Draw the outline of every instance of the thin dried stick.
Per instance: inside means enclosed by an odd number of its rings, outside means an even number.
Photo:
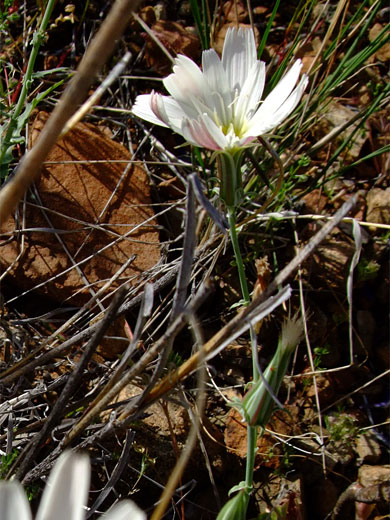
[[[127,51],[120,61],[112,70],[109,74],[96,90],[68,121],[61,133],[61,138],[68,132],[80,121],[84,118],[84,117],[100,99],[104,93],[111,85],[122,73],[126,67],[131,57],[131,53]]]
[[[25,474],[33,459],[39,450],[43,446],[47,435],[61,417],[65,407],[76,388],[79,384],[84,371],[96,348],[99,344],[108,328],[117,314],[118,309],[126,295],[129,287],[125,286],[118,291],[111,303],[93,336],[87,344],[81,357],[75,369],[70,375],[47,420],[40,431],[35,437],[29,447],[29,451],[25,454],[19,467],[16,473],[16,478],[21,479]]]
[[[195,199],[193,186],[190,181],[187,185],[187,191],[185,221],[185,227],[183,248],[173,301],[172,309],[169,321],[170,325],[178,315],[184,311],[185,301],[188,287],[190,280],[196,242],[195,227],[196,229],[195,203]],[[144,391],[139,405],[144,400],[159,378],[166,365],[167,361],[172,350],[173,342],[176,336],[172,336],[170,342],[166,342],[164,349],[160,354],[158,362],[150,381]]]
[[[109,479],[100,493],[98,497],[94,503],[91,507],[86,515],[86,520],[87,520],[91,517],[104,501],[112,490],[113,490],[116,484],[129,462],[130,453],[133,443],[135,432],[128,431],[126,435],[126,439],[123,447],[121,455]]]
[[[164,489],[159,502],[151,516],[151,520],[158,520],[163,517],[169,502],[183,474],[199,433],[200,422],[204,409],[206,400],[205,385],[205,378],[206,372],[202,357],[201,355],[199,359],[200,367],[198,374],[198,394],[196,406],[197,410],[197,414],[193,414],[193,423],[185,445]],[[199,349],[203,342],[199,327],[194,316],[191,315],[187,317],[190,323]]]
[[[93,408],[89,408],[63,441],[63,445],[66,446],[82,433],[85,429],[100,412],[117,396],[119,392],[139,374],[143,371],[148,364],[155,359],[165,346],[171,342],[171,338],[176,337],[186,324],[188,314],[192,315],[210,293],[211,288],[210,284],[203,284],[183,313],[179,314],[161,338],[147,350],[140,360],[131,367],[116,384],[100,397],[99,402],[95,403]],[[131,408],[138,408],[139,404],[138,399],[135,399],[135,403],[131,403]]]
[[[357,196],[355,195],[348,200],[336,213],[332,221],[328,221],[323,227],[298,253],[293,259],[277,276],[270,284],[266,290],[262,293],[248,306],[239,314],[232,319],[227,325],[211,338],[201,349],[203,352],[198,351],[172,373],[169,374],[153,389],[148,397],[147,402],[156,400],[171,390],[178,382],[184,379],[195,370],[199,363],[199,355],[204,356],[206,360],[214,356],[219,350],[222,344],[243,325],[242,324],[245,320],[249,320],[262,304],[276,291],[313,251],[319,244],[351,209],[356,204]],[[118,419],[124,420],[127,414],[126,411]]]

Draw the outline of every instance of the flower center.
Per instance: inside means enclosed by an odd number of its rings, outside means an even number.
[[[245,124],[240,124],[234,120],[225,125],[219,125],[221,129],[225,136],[235,137],[239,139],[241,139],[243,136],[245,132]]]
[[[229,136],[231,138],[235,137],[238,139],[242,138],[247,128],[247,122],[245,110],[241,106],[241,110],[237,107],[239,97],[237,92],[236,92],[233,100],[230,104],[225,112],[225,117],[220,119],[215,112],[215,120],[216,124],[220,127],[225,136]]]

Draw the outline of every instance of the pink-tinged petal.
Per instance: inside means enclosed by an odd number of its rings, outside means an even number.
[[[214,150],[218,149],[217,145],[210,135],[202,129],[198,121],[193,121],[187,120],[183,121],[182,130],[183,135],[188,141],[196,146],[198,146],[209,149]]]
[[[90,477],[90,465],[88,456],[84,454],[78,454],[70,452],[65,452],[59,459],[51,472],[47,483],[44,490],[36,520],[83,520],[85,516],[85,507],[87,503]]]
[[[165,96],[159,94],[151,93],[151,105],[152,109],[156,116],[175,132],[180,133],[181,129],[181,122],[183,118],[183,114],[186,111],[183,111],[183,107],[178,104],[173,98]]]
[[[229,28],[226,34],[224,44],[222,56],[222,63],[227,75],[228,85],[232,92],[235,90],[241,90],[248,76],[248,74],[257,59],[256,46],[253,30]]]
[[[182,134],[185,139],[192,144],[196,146],[200,146],[212,150],[221,150],[221,148],[213,137],[208,130],[205,124],[203,118],[198,120],[184,120],[182,126]]]
[[[183,120],[182,121],[182,125],[180,133],[182,135],[186,142],[194,146],[200,147],[204,147],[203,146],[200,142],[198,142],[196,134],[193,129],[192,125],[189,120],[185,119]]]
[[[159,117],[157,117],[151,106],[152,94],[148,94],[144,95],[138,95],[132,108],[132,113],[136,116],[141,118],[151,123],[166,127],[169,125],[165,124]]]
[[[29,504],[23,488],[18,481],[2,481],[0,484],[0,516],[1,520],[31,520],[32,518]]]
[[[244,148],[248,146],[257,136],[253,137],[254,136],[248,136],[250,137],[246,137],[240,140],[237,145],[240,148]]]
[[[162,98],[161,94],[155,93],[153,90],[150,96],[150,105],[152,110],[154,114],[157,118],[168,126],[169,126],[168,119],[164,106],[164,104],[161,99]]]
[[[173,73],[163,80],[163,84],[172,97],[178,101],[190,104],[193,97],[197,97],[203,99],[204,95],[208,90],[208,87],[201,71],[197,65],[189,58],[182,55],[180,55],[175,58],[175,64],[173,68]]]
[[[198,113],[192,107],[188,107],[178,103],[178,102],[171,97],[159,95],[155,102],[157,106],[156,108],[159,114],[164,121],[171,129],[177,133],[181,134],[181,130],[183,118],[191,119],[195,119],[198,117]]]
[[[228,141],[226,136],[221,129],[207,114],[203,114],[199,119],[201,123],[202,127],[204,127],[210,135],[212,139],[216,143],[218,148],[222,150],[226,149],[228,145]]]

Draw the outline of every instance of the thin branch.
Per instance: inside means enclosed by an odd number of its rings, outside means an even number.
[[[94,334],[86,345],[83,353],[76,367],[69,377],[62,391],[54,405],[48,418],[38,435],[34,439],[31,444],[29,450],[24,456],[20,465],[16,473],[16,478],[21,479],[25,474],[31,463],[43,445],[46,438],[50,430],[56,425],[63,414],[64,409],[70,398],[79,385],[85,369],[92,356],[103,337],[106,331],[116,316],[119,307],[125,297],[128,290],[127,285],[121,289],[116,294]]]

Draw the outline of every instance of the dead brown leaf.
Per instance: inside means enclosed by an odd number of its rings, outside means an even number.
[[[121,183],[120,179],[132,157],[128,150],[108,137],[93,125],[80,123],[52,148],[36,187],[40,199],[30,197],[25,212],[21,203],[19,213],[25,222],[10,216],[2,230],[9,233],[12,239],[0,245],[0,267],[5,269],[11,266],[10,275],[18,285],[25,289],[39,286],[39,291],[60,302],[67,300],[77,305],[83,305],[92,295],[86,284],[95,291],[102,287],[132,255],[136,255],[136,259],[112,286],[111,290],[131,278],[134,284],[143,272],[156,264],[160,257],[158,233],[155,228],[147,174],[140,166],[131,165]],[[32,141],[36,139],[49,115],[40,112],[31,129]],[[22,249],[20,229],[26,241]],[[79,272],[73,265],[80,262]],[[46,283],[51,277],[56,277],[52,282]],[[86,277],[83,282],[80,272]]]
[[[153,24],[151,28],[155,35],[170,53],[173,57],[179,54],[185,55],[195,61],[199,60],[200,52],[200,45],[198,37],[177,22],[160,20]],[[145,52],[145,58],[147,65],[155,70],[161,75],[165,75],[171,71],[172,63],[154,41],[148,35]]]

